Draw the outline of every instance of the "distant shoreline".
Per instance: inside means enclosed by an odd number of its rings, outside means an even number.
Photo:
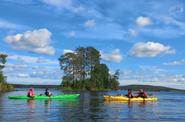
[[[126,90],[129,89],[136,90],[143,89],[147,91],[174,91],[185,92],[185,90],[181,89],[172,88],[161,86],[146,85],[140,85],[136,84],[134,85],[130,85],[120,86],[121,91],[122,90]]]
[[[129,89],[136,90],[143,89],[147,91],[176,91],[185,92],[185,90],[182,89],[178,89],[172,88],[161,86],[145,85],[140,85],[134,84],[136,85],[129,85],[119,86],[120,89],[118,90],[125,90]],[[27,85],[23,84],[10,84],[13,85],[14,88],[28,88],[32,87],[37,88],[51,88],[58,89],[66,91],[87,91],[85,90],[75,90],[64,88],[63,88],[59,85],[35,85],[27,84],[29,85],[25,84]],[[91,90],[94,91],[111,91],[108,89],[102,89],[100,90]]]

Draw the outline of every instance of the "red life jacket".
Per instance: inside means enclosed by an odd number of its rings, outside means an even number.
[[[27,94],[27,96],[34,96],[34,92],[29,90]]]

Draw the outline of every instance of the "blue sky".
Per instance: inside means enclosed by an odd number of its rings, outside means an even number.
[[[4,72],[8,78],[8,83],[35,84],[60,84],[62,75],[59,67],[58,60],[59,56],[67,52],[71,52],[76,48],[80,46],[93,46],[101,52],[102,63],[106,63],[109,67],[111,74],[117,69],[120,69],[120,85],[135,84],[144,84],[168,86],[171,87],[185,89],[185,42],[183,41],[185,37],[185,2],[182,0],[112,0],[21,0],[17,1],[11,0],[2,0],[0,6],[0,52],[5,53],[9,55],[7,64]]]

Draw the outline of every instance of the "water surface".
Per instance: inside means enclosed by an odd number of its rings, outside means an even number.
[[[75,100],[60,100],[62,101],[56,100],[10,100],[6,97],[16,95],[22,95],[26,94],[27,89],[17,89],[17,91],[8,92],[0,95],[0,122],[36,122],[34,121],[41,122],[61,122],[65,121],[69,122],[69,121],[73,122],[80,121],[88,122],[95,121],[99,122],[104,121],[109,122],[113,121],[118,122],[122,121],[129,122],[139,121],[143,122],[154,121],[152,122],[160,121],[165,122],[177,121],[181,122],[185,121],[185,109],[184,105],[185,101],[185,93],[181,92],[151,92],[160,99],[158,102],[147,102],[135,103],[113,102],[104,102],[102,98],[104,94],[114,95],[115,94],[125,94],[125,91],[120,91],[98,92],[80,92],[81,96]],[[51,90],[53,94],[58,95],[64,92],[57,90]],[[35,89],[37,94],[44,92],[44,89]]]

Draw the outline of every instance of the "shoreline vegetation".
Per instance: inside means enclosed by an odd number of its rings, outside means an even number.
[[[12,91],[14,89],[13,85],[6,83],[1,83],[1,80],[0,83],[0,92],[5,92]]]
[[[1,53],[0,54],[0,92],[4,92],[9,91],[13,89],[13,86],[9,84],[6,82],[6,78],[3,74],[3,69],[6,62],[6,58],[8,55]]]
[[[161,86],[145,85],[140,85],[134,84],[136,85],[131,85],[119,86],[119,89],[116,90],[125,90],[132,89],[134,91],[138,91],[140,89],[144,89],[146,91],[151,91],[156,92],[154,91],[158,92],[162,91],[175,92],[185,92],[185,90],[181,89],[178,89],[166,87]],[[59,85],[33,85],[29,84],[31,85],[15,84],[10,84],[15,88],[28,88],[32,87],[37,88],[45,88],[56,89],[60,89],[66,91],[88,91],[86,90],[77,90],[69,88],[61,88],[61,86]],[[99,90],[95,89],[90,91],[108,91],[112,89],[101,89],[103,90],[97,89]]]

